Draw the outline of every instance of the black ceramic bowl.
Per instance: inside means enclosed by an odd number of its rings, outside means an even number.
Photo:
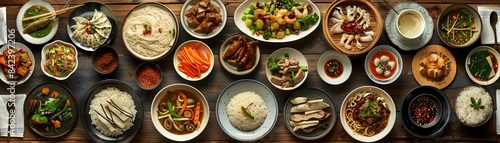
[[[142,89],[146,90],[150,90],[154,89],[159,86],[162,81],[162,71],[158,64],[153,63],[149,62],[143,62],[145,63],[141,63],[137,68],[135,72],[135,76],[136,82]],[[154,83],[154,85],[153,86],[149,86],[143,85],[139,79],[140,72],[146,68],[152,68],[155,72],[159,73],[159,79],[158,83]]]
[[[422,128],[430,128],[437,124],[442,118],[441,118],[443,114],[442,109],[443,111],[443,106],[441,102],[434,96],[430,94],[425,93],[416,96],[411,101],[409,105],[410,105],[407,111],[407,112],[411,113],[407,115],[409,115],[411,120],[413,124]],[[416,110],[412,108],[416,107],[420,107],[425,106],[427,110],[430,110],[437,111],[433,117],[431,122],[425,124],[421,123],[418,123],[417,119],[413,118],[415,117],[417,113],[412,113],[412,109],[413,111]],[[421,105],[421,103],[428,103],[428,105]]]
[[[430,86],[422,86],[412,89],[406,96],[403,102],[402,108],[402,112],[403,124],[407,130],[409,132],[413,135],[420,138],[428,138],[437,136],[441,135],[449,122],[451,113],[451,109],[449,101],[447,96],[440,90],[434,87]],[[412,102],[419,100],[429,100],[437,105],[438,112],[434,121],[428,124],[422,125],[415,122],[412,118],[410,113],[410,109]]]
[[[80,116],[81,123],[87,134],[93,141],[91,142],[104,142],[108,143],[115,142],[129,142],[132,140],[139,130],[143,121],[143,108],[140,100],[133,88],[126,84],[120,81],[112,79],[108,79],[99,82],[90,88],[85,95],[83,103],[79,111],[84,114]],[[136,112],[135,118],[133,122],[133,126],[122,134],[114,137],[104,135],[104,134],[100,133],[92,123],[91,118],[89,114],[90,106],[92,99],[94,99],[95,95],[102,90],[108,87],[115,87],[122,91],[125,91],[129,93],[134,101],[136,108],[137,114]]]
[[[94,51],[92,55],[92,64],[94,68],[98,73],[103,74],[108,74],[114,71],[118,66],[119,60],[117,52],[111,47],[107,45],[102,45],[104,46],[101,46]],[[97,66],[96,61],[100,56],[104,56],[102,55],[106,53],[111,53],[114,57],[116,60],[116,67],[106,67],[112,69],[106,70],[101,68]],[[107,66],[109,66],[108,64]]]

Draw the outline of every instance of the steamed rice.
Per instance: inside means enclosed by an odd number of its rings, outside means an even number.
[[[117,136],[122,134],[133,126],[133,122],[137,111],[136,110],[134,101],[129,93],[125,91],[121,91],[115,87],[107,87],[96,94],[90,105],[90,109],[89,113],[93,124],[96,128],[98,130],[103,134],[107,136]],[[112,116],[109,110],[113,110],[117,109],[113,107],[107,102],[112,100],[115,103],[122,109],[132,114],[134,118],[129,118],[118,112],[118,116],[113,116],[115,122],[119,122],[123,124],[123,128],[117,128],[111,127],[110,123],[103,119],[96,111],[98,111],[102,113],[103,109],[101,105],[106,109],[106,113],[108,116]],[[121,115],[124,121],[122,122],[117,119]]]
[[[459,94],[456,101],[455,111],[460,121],[465,124],[471,126],[479,125],[489,119],[489,118],[492,113],[493,108],[492,107],[492,99],[488,92],[483,88],[474,86],[471,86],[464,88]],[[481,105],[484,106],[484,109],[475,110],[471,105],[471,97],[473,97],[477,103],[480,98],[481,100]]]
[[[229,120],[233,126],[240,130],[247,131],[253,130],[259,127],[265,120],[267,113],[268,112],[264,101],[259,95],[252,91],[246,91],[241,93],[240,93],[231,98],[227,106],[227,112]],[[248,106],[247,110],[255,118],[252,119],[244,114],[242,110],[241,106],[246,107]]]

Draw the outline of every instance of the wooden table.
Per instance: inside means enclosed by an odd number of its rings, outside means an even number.
[[[393,141],[406,142],[447,141],[481,141],[498,142],[499,138],[495,132],[495,115],[483,126],[472,128],[461,124],[452,111],[452,116],[442,136],[429,139],[420,139],[413,136],[402,126],[401,111],[402,102],[407,92],[420,85],[414,80],[411,70],[411,61],[416,51],[409,52],[400,50],[404,63],[404,68],[400,78],[390,85],[377,85],[367,77],[360,63],[364,63],[365,55],[350,58],[354,66],[352,76],[344,83],[336,86],[327,84],[321,80],[316,70],[316,64],[321,54],[332,49],[323,37],[321,25],[313,33],[303,39],[294,42],[279,44],[260,43],[262,59],[259,66],[253,73],[243,76],[235,76],[225,71],[217,60],[213,71],[206,79],[196,82],[187,81],[180,77],[173,69],[173,52],[158,62],[162,69],[164,78],[161,84],[156,90],[146,91],[139,88],[134,79],[133,73],[141,61],[134,57],[124,48],[120,33],[116,36],[112,44],[119,54],[119,68],[110,75],[100,75],[93,68],[91,62],[91,52],[85,52],[79,49],[79,68],[68,80],[56,82],[62,83],[70,88],[79,102],[83,101],[83,96],[92,85],[104,79],[118,79],[133,87],[140,97],[144,108],[144,120],[141,128],[132,142],[164,142],[169,140],[162,136],[153,126],[150,115],[150,107],[152,100],[161,87],[176,83],[186,83],[198,88],[206,97],[210,106],[211,114],[208,126],[203,133],[192,141],[198,142],[202,141],[231,142],[235,141],[222,131],[217,122],[214,110],[217,98],[222,90],[229,84],[240,79],[254,79],[263,83],[272,90],[278,101],[280,113],[282,111],[286,99],[295,91],[282,91],[272,86],[266,78],[264,69],[266,58],[275,50],[282,47],[294,47],[303,53],[307,58],[310,68],[309,76],[303,85],[299,88],[314,87],[326,91],[333,100],[338,113],[341,104],[346,95],[355,88],[364,85],[372,85],[380,87],[388,92],[392,97],[397,107],[397,120],[393,129],[381,142],[389,142]],[[464,67],[465,58],[471,49],[480,45],[479,41],[470,47],[462,49],[449,49],[456,58],[458,69],[456,77],[452,84],[443,90],[448,97],[452,104],[458,92],[465,86],[475,85],[466,74]],[[79,121],[76,126],[65,136],[54,139],[49,139],[39,136],[26,125],[24,138],[15,138],[11,141],[32,142],[54,141],[73,142],[86,142],[90,141]],[[218,50],[223,42],[229,35],[242,32],[235,26],[233,15],[236,8],[244,0],[224,0],[229,16],[226,27],[220,34],[210,40],[201,40],[209,45],[215,53],[216,59],[218,59]],[[42,74],[40,66],[40,51],[43,45],[32,45],[25,41],[16,32],[16,41],[26,44],[35,54],[36,66],[33,76],[25,83],[16,87],[17,93],[27,93],[35,86],[47,81],[56,81]],[[126,14],[139,3],[153,0],[100,0],[113,10],[117,18],[119,28],[121,28]],[[281,113],[272,132],[259,141],[265,142],[286,141],[301,141],[286,129]],[[443,9],[452,3],[458,3],[456,0],[411,0],[419,3],[427,9],[431,15],[435,19]],[[8,29],[15,29],[15,19],[20,8],[27,0],[1,0],[0,6],[7,6]],[[350,142],[356,141],[349,136],[341,126],[338,116],[333,131],[318,141],[325,142],[335,141]],[[70,41],[66,28],[69,12],[61,16],[58,34],[50,41],[57,40]],[[488,5],[495,4],[500,6],[500,1],[488,0],[457,0],[469,4],[475,8],[479,5]],[[178,15],[183,3],[181,0],[160,0]],[[323,16],[332,0],[312,0],[320,9]],[[372,0],[382,13],[384,19],[390,9],[382,0]],[[184,29],[180,27],[178,45],[184,41],[195,38],[188,35]],[[57,9],[62,8],[66,0],[46,0]],[[388,39],[385,32],[376,45],[390,45],[395,47]],[[495,95],[495,90],[500,88],[500,82],[485,87],[491,95]],[[435,44],[444,45],[435,33],[429,44]],[[0,94],[8,94],[7,84],[0,84]],[[391,5],[396,5],[400,0],[388,0]],[[73,4],[86,2],[86,0],[73,0]],[[8,139],[1,137],[0,142],[4,142]]]

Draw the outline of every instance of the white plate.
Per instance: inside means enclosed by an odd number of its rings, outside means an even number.
[[[364,142],[375,142],[385,137],[392,129],[395,123],[396,119],[396,108],[394,102],[389,94],[382,89],[379,88],[374,86],[362,86],[355,89],[349,93],[343,101],[340,111],[340,117],[341,123],[344,129],[350,136],[359,141]],[[384,98],[391,112],[387,126],[380,132],[376,134],[373,136],[369,137],[361,135],[352,130],[347,124],[346,119],[346,110],[348,99],[353,98],[354,94],[363,91],[371,91],[375,92],[379,96]]]
[[[274,95],[270,89],[260,82],[255,80],[249,79],[243,79],[234,82],[230,84],[222,91],[217,100],[216,105],[216,114],[217,120],[220,126],[224,132],[234,139],[241,141],[253,141],[258,140],[262,138],[271,132],[277,120],[278,116],[278,104],[276,99]],[[246,91],[252,91],[261,96],[265,103],[268,112],[266,116],[265,120],[261,126],[256,129],[252,131],[242,131],[234,127],[230,122],[227,113],[227,105],[232,97],[237,94]]]
[[[16,22],[17,30],[23,39],[32,44],[34,44],[39,45],[47,42],[52,39],[55,35],[58,29],[59,23],[58,18],[55,18],[53,22],[53,27],[50,32],[49,34],[44,37],[40,38],[36,38],[31,36],[28,34],[23,34],[22,32],[24,28],[23,28],[22,24],[23,14],[24,16],[26,10],[32,6],[36,5],[40,5],[45,7],[46,8],[51,12],[55,11],[53,7],[48,3],[42,0],[30,0],[22,6],[17,15]]]
[[[494,49],[490,47],[486,46],[480,46],[478,47],[473,49],[468,55],[465,61],[465,66],[467,74],[471,80],[478,84],[483,85],[489,85],[497,81],[500,76],[498,69],[494,77],[493,76],[490,80],[484,81],[477,80],[472,74],[469,69],[469,64],[470,58],[472,54],[481,50],[486,50],[490,53],[493,54],[497,62],[498,65],[500,61],[500,54]]]
[[[58,80],[65,80],[68,78],[77,70],[78,66],[78,51],[75,47],[75,46],[70,43],[65,42],[60,40],[57,40],[47,44],[42,48],[41,53],[40,68],[42,69],[43,73],[49,77],[51,77]],[[67,75],[63,77],[58,77],[50,74],[45,71],[44,68],[43,69],[46,59],[46,53],[49,52],[50,48],[54,47],[55,45],[55,43],[60,43],[64,45],[68,48],[72,48],[75,52],[76,61],[75,68]]]
[[[413,9],[420,12],[424,18],[426,25],[423,34],[415,39],[411,40],[403,38],[397,31],[396,26],[396,21],[398,14],[392,10],[390,10],[386,18],[385,23],[385,30],[391,42],[395,45],[401,49],[406,51],[417,50],[425,46],[431,39],[433,35],[434,26],[432,17],[430,16],[428,11],[425,8],[418,4],[413,2],[402,2],[393,7],[396,11],[401,11],[405,9]]]
[[[264,39],[263,36],[258,36],[251,33],[250,28],[247,27],[244,20],[241,20],[242,16],[244,15],[244,11],[250,8],[250,4],[252,3],[261,2],[272,2],[269,0],[247,0],[240,4],[234,13],[234,21],[236,25],[242,32],[250,37],[251,37],[260,41],[274,43],[284,43],[294,41],[302,38],[308,35],[314,31],[320,24],[321,18],[321,14],[317,6],[312,2],[308,0],[294,0],[297,2],[302,2],[306,6],[310,4],[313,10],[312,13],[310,11],[309,14],[315,13],[317,14],[319,18],[317,22],[313,25],[310,25],[308,29],[304,31],[301,30],[298,35],[292,34],[286,35],[281,39],[271,38],[267,40]]]
[[[305,81],[307,78],[310,68],[308,65],[307,61],[303,54],[299,51],[293,48],[284,47],[286,48],[281,48],[273,52],[268,58],[278,59],[279,58],[283,57],[285,53],[288,53],[290,58],[294,58],[299,61],[299,65],[302,66],[306,66],[308,67],[308,71],[305,71],[305,75],[303,80],[300,82],[291,87],[282,88],[280,85],[273,84],[271,81],[271,77],[273,76],[270,70],[267,65],[267,61],[265,67],[266,76],[269,82],[275,87],[282,90],[291,90],[295,89],[305,82]]]
[[[178,74],[180,76],[185,79],[189,81],[198,81],[203,79],[209,75],[213,68],[214,64],[214,55],[212,51],[209,46],[204,43],[204,42],[196,40],[189,40],[179,45],[174,54],[173,59],[173,65],[175,70]],[[189,77],[185,74],[179,70],[177,65],[181,62],[180,61],[177,57],[183,47],[188,44],[193,44],[195,43],[200,43],[200,45],[198,50],[204,54],[208,51],[210,54],[210,66],[208,70],[202,73],[200,78],[193,78]]]
[[[109,45],[116,35],[116,32],[118,27],[116,23],[116,18],[112,10],[104,4],[99,2],[85,2],[84,5],[73,10],[68,19],[66,28],[69,37],[74,44],[81,49],[87,51],[95,51],[98,47],[94,48],[87,46],[82,45],[79,41],[72,37],[74,31],[75,30],[70,27],[75,24],[76,24],[73,18],[76,17],[80,16],[85,18],[88,20],[92,19],[93,16],[95,11],[93,10],[96,10],[104,14],[108,19],[111,25],[111,31],[108,36],[107,40],[101,45]]]
[[[380,45],[375,47],[366,55],[364,66],[365,67],[365,71],[368,77],[374,82],[378,84],[384,85],[389,84],[397,80],[400,75],[401,75],[403,67],[403,61],[401,56],[398,51],[394,48],[388,45]],[[394,55],[397,60],[397,63],[395,72],[393,76],[383,80],[377,79],[373,76],[369,68],[369,64],[373,64],[370,61],[371,57],[372,57],[379,51],[385,51],[383,50],[388,51]]]
[[[330,50],[326,52],[319,58],[317,65],[317,70],[319,75],[322,80],[329,84],[333,85],[337,85],[341,84],[346,81],[350,77],[352,70],[352,65],[350,60],[346,55],[333,50]],[[343,72],[340,77],[334,78],[330,77],[326,74],[324,70],[324,66],[328,61],[333,59],[337,59],[336,60],[340,61],[343,67]]]
[[[188,10],[193,7],[193,5],[199,3],[197,2],[201,0],[189,0],[184,3],[184,4],[181,9],[180,14],[180,22],[183,27],[186,31],[188,33],[192,36],[199,39],[208,39],[213,37],[217,35],[222,31],[225,26],[227,22],[227,13],[226,8],[223,2],[219,0],[214,0],[210,3],[216,5],[221,8],[220,9],[221,11],[222,21],[216,29],[211,32],[207,34],[203,33],[198,33],[194,32],[194,28],[190,28],[187,23],[187,21],[188,17],[184,15],[185,11]]]
[[[27,52],[32,62],[31,67],[30,65],[30,70],[26,76],[21,78],[17,83],[17,85],[19,85],[25,82],[30,78],[34,71],[35,65],[36,64],[34,55],[33,54],[29,48],[25,45],[21,43],[17,42],[12,46],[14,46],[16,50],[22,49],[23,51]],[[0,78],[4,83],[9,84],[9,82],[6,78],[4,72],[0,71]],[[4,54],[3,53],[5,49],[6,50],[7,49],[9,44],[7,44],[0,48],[0,53]]]

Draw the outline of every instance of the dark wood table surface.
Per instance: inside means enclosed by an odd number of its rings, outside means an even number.
[[[57,81],[43,74],[40,67],[40,52],[43,45],[32,45],[27,42],[16,33],[16,41],[28,45],[35,55],[36,65],[34,73],[30,79],[25,83],[16,87],[16,92],[26,94],[35,86],[48,81],[60,82],[70,88],[80,103],[87,90],[96,83],[105,79],[118,79],[132,87],[140,97],[144,110],[144,119],[140,130],[132,142],[170,142],[153,127],[150,112],[150,105],[155,95],[162,87],[175,83],[186,83],[199,89],[208,100],[211,112],[208,126],[201,134],[191,141],[198,142],[234,142],[234,140],[221,130],[215,115],[215,107],[217,98],[222,90],[229,84],[240,79],[254,79],[263,83],[271,89],[278,101],[280,113],[276,125],[270,134],[258,141],[261,142],[292,141],[302,141],[287,130],[281,113],[286,100],[295,91],[282,91],[272,86],[265,77],[265,59],[275,50],[282,47],[293,47],[302,52],[308,60],[310,71],[307,79],[303,85],[297,89],[312,87],[326,91],[333,100],[338,113],[343,100],[350,91],[360,86],[369,85],[380,87],[389,93],[395,102],[397,111],[397,120],[391,132],[381,141],[386,142],[396,141],[401,142],[454,141],[475,141],[500,142],[495,130],[496,114],[484,125],[473,128],[460,124],[453,111],[450,120],[442,136],[429,139],[421,139],[412,135],[404,128],[401,118],[401,108],[404,97],[411,90],[419,86],[413,77],[411,70],[411,60],[417,51],[403,51],[397,48],[401,54],[404,62],[402,74],[394,83],[387,85],[378,85],[370,80],[367,76],[362,65],[366,54],[350,58],[353,65],[353,71],[349,79],[344,84],[332,86],[322,81],[317,73],[317,62],[321,54],[332,49],[323,36],[321,25],[309,36],[294,42],[280,44],[260,43],[261,61],[256,70],[250,74],[243,76],[235,76],[225,71],[221,66],[218,59],[218,51],[223,41],[230,35],[242,32],[235,26],[233,15],[235,10],[243,0],[223,0],[228,12],[228,21],[224,29],[219,35],[207,40],[201,40],[210,46],[215,55],[215,67],[208,77],[200,81],[194,82],[185,80],[176,73],[173,67],[173,52],[158,62],[163,71],[163,80],[159,87],[150,91],[143,90],[136,84],[133,74],[137,66],[142,62],[130,54],[122,44],[121,34],[117,34],[111,45],[119,53],[119,65],[117,70],[109,75],[100,75],[93,68],[91,62],[91,53],[79,49],[79,66],[76,72],[65,81]],[[458,70],[454,81],[443,90],[453,104],[457,95],[464,86],[477,85],[469,79],[464,68],[465,58],[471,49],[480,45],[479,41],[467,48],[459,49],[448,48],[456,59]],[[91,142],[79,121],[69,133],[59,138],[50,139],[39,136],[25,124],[24,138],[11,138],[15,142],[38,142],[51,141],[74,142]],[[418,3],[427,9],[435,21],[440,12],[452,3],[466,3],[475,8],[480,5],[495,5],[500,7],[500,1],[496,0],[409,0]],[[119,30],[120,30],[126,15],[138,3],[157,0],[100,0],[113,10],[117,18]],[[26,0],[0,0],[0,7],[7,7],[8,29],[15,29],[15,19],[19,10]],[[341,125],[338,116],[333,131],[318,141],[323,142],[351,142],[356,141],[348,135]],[[66,28],[69,12],[60,17],[59,27],[57,34],[51,41],[56,40],[70,41]],[[183,3],[181,0],[161,0],[161,2],[171,9],[178,15]],[[371,0],[380,11],[384,19],[390,9],[382,0]],[[322,17],[333,0],[312,0],[319,7]],[[177,46],[187,40],[196,39],[188,34],[181,26]],[[376,45],[389,45],[396,47],[388,39],[384,32]],[[500,82],[485,87],[495,100],[495,90],[500,88]],[[62,8],[66,0],[46,0],[57,9]],[[435,44],[444,45],[434,31],[433,39],[427,44]],[[0,84],[0,94],[8,94],[7,84]],[[405,0],[387,0],[392,6]],[[79,4],[87,0],[73,0],[71,4]],[[8,138],[1,137],[0,142],[5,142]]]

